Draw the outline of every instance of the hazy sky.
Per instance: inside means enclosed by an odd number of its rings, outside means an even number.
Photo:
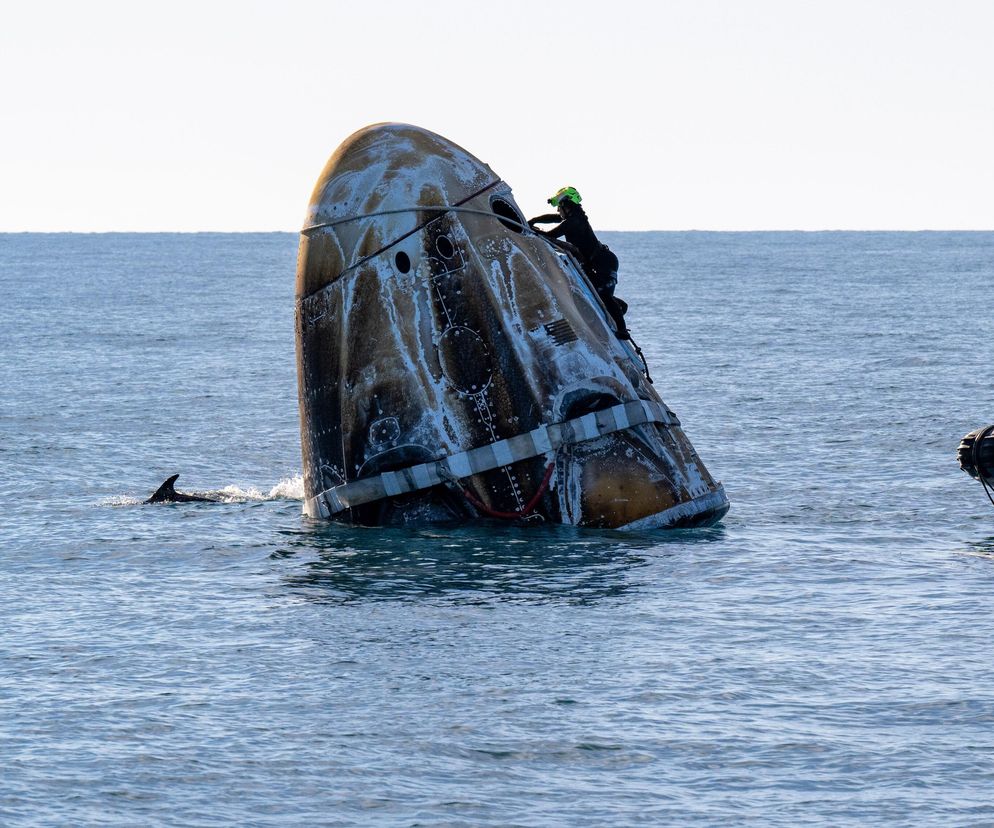
[[[911,2],[769,0],[658,2],[393,2],[370,0],[307,2],[8,2],[0,29],[0,230],[298,230],[312,189],[328,156],[345,137],[366,124],[388,120],[414,123],[445,135],[485,161],[511,185],[525,213],[543,212],[545,197],[567,183],[580,189],[594,225],[603,229],[994,229],[994,1]]]

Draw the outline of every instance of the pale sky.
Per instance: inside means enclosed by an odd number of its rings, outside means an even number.
[[[917,2],[832,0],[524,2],[392,2],[388,0],[247,2],[4,2],[0,38],[0,231],[299,230],[312,188],[327,158],[344,138],[367,123],[401,120],[441,133],[488,163],[511,187],[527,215],[546,211],[545,198],[563,185],[577,186],[596,229],[994,229],[994,0]]]

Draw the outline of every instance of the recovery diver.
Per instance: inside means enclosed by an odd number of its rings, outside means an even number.
[[[609,248],[598,240],[581,205],[581,196],[574,187],[563,187],[547,202],[557,208],[557,213],[540,215],[529,220],[528,224],[536,232],[553,239],[565,237],[565,241],[575,249],[582,266],[617,327],[617,338],[622,339],[631,339],[624,317],[628,305],[613,295],[617,284],[618,258]],[[551,223],[558,225],[548,230],[539,229],[535,225]]]

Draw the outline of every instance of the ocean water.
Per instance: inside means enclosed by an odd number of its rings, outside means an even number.
[[[633,533],[500,525],[406,531],[325,526],[303,519],[293,337],[294,234],[5,235],[0,244],[0,825],[305,825],[994,825],[994,508],[954,459],[961,435],[994,421],[989,296],[994,270],[994,233],[617,233],[604,236],[623,262],[619,288],[663,399],[676,411],[707,467],[724,482],[733,507],[720,526],[704,530]],[[224,496],[219,504],[140,505],[164,478],[179,472],[178,488]]]

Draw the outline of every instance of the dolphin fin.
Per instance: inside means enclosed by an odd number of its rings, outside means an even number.
[[[174,485],[180,474],[174,474],[163,482],[160,486],[145,503],[171,502],[177,500],[177,493],[175,492]]]

